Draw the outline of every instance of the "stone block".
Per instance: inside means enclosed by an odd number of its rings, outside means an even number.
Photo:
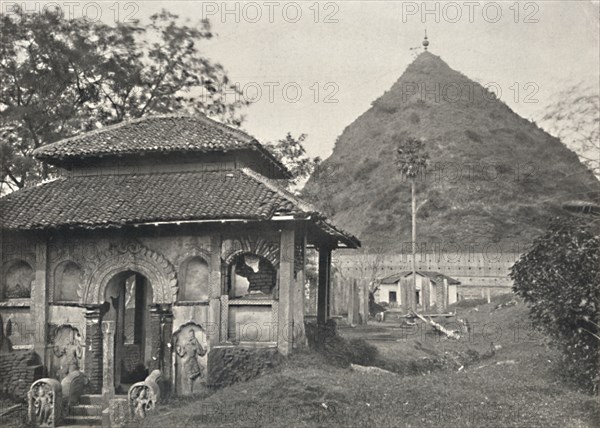
[[[108,416],[110,427],[124,427],[128,425],[129,419],[129,413],[128,400],[125,398],[114,398],[108,400]]]

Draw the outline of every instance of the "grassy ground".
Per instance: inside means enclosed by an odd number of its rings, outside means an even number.
[[[23,426],[26,422],[27,411],[27,407],[26,403],[22,403],[15,400],[9,397],[4,396],[0,396],[0,427],[5,428],[10,428]],[[21,407],[13,411],[9,411],[17,404],[21,404]],[[9,414],[5,414],[6,411]]]
[[[385,360],[394,361],[402,367],[413,367],[408,363],[428,359],[451,359],[473,351],[480,357],[464,365],[459,361],[431,371],[421,366],[411,374],[399,375],[391,373],[364,373],[334,366],[322,356],[308,351],[295,354],[276,372],[248,382],[182,399],[174,399],[162,405],[143,425],[152,427],[215,426],[382,426],[474,427],[478,426],[539,427],[600,427],[600,413],[596,399],[565,385],[556,372],[555,353],[547,347],[542,337],[527,330],[526,308],[519,304],[495,309],[496,303],[471,308],[458,308],[458,316],[469,320],[473,327],[472,333],[458,341],[443,340],[424,329],[407,331],[392,323],[373,324],[354,329],[342,328],[341,333],[349,338],[363,337],[377,347]]]

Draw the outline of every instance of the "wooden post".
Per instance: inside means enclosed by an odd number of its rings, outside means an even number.
[[[294,244],[295,236],[295,232],[293,228],[286,228],[281,231],[280,246],[279,292],[278,325],[279,323],[277,343],[278,350],[284,355],[288,355],[292,351],[293,345],[293,316],[294,294],[294,262],[295,248]]]
[[[306,345],[306,335],[304,322],[305,288],[306,278],[305,274],[306,258],[306,228],[296,229],[295,241],[295,245],[298,252],[296,255],[294,271],[296,276],[294,287],[294,302],[292,310],[294,326],[294,347],[297,348]],[[297,265],[299,262],[300,266]]]
[[[327,246],[322,246],[319,250],[318,283],[317,317],[317,322],[319,326],[325,326],[330,314],[329,309],[330,266],[331,260],[331,247]]]

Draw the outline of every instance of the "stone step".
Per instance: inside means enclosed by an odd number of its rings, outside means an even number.
[[[104,402],[103,400],[103,396],[100,394],[85,394],[80,397],[79,404],[86,405],[98,405],[102,406]]]
[[[64,418],[64,423],[68,425],[87,426],[98,426],[102,425],[102,418],[95,416],[68,416]]]
[[[90,416],[101,417],[102,410],[102,406],[98,405],[91,404],[83,405],[75,405],[70,407],[69,412],[69,416]]]

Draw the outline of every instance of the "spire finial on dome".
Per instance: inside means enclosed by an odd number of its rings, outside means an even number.
[[[424,39],[422,43],[423,46],[425,51],[427,51],[429,44],[428,38],[427,35],[427,31],[425,28],[425,34]]]

